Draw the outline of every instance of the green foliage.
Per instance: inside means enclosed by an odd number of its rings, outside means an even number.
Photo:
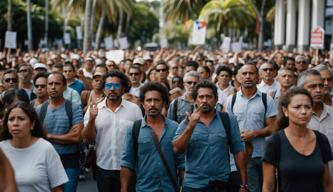
[[[17,0],[12,0],[12,7],[13,27],[13,31],[17,31],[17,39],[18,47],[24,47],[24,41],[27,40],[27,12],[26,14],[27,5],[25,1]],[[33,43],[35,48],[38,47],[38,44],[41,38],[44,38],[45,29],[44,26],[44,19],[45,11],[44,7],[37,5],[32,3],[32,11],[31,15],[32,19],[32,25]],[[62,21],[57,13],[49,12],[49,28],[48,35],[50,40],[53,40],[57,38],[62,37]],[[7,1],[0,1],[0,13],[2,13],[0,19],[0,37],[2,40],[2,48],[4,42],[5,34],[7,27]]]
[[[138,40],[143,44],[151,41],[154,34],[158,32],[159,28],[159,22],[156,16],[149,9],[146,5],[138,3],[134,5],[133,10],[132,16],[130,20],[127,25],[126,35],[128,39],[129,43],[133,44]]]

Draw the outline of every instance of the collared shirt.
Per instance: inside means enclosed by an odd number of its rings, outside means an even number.
[[[120,165],[121,157],[123,150],[123,145],[127,129],[132,126],[133,122],[137,120],[142,118],[142,113],[140,108],[135,104],[127,101],[123,99],[120,105],[114,112],[106,106],[106,98],[103,101],[97,104],[98,114],[95,120],[96,136],[95,140],[96,152],[96,162],[99,167],[106,170],[120,170]],[[84,125],[87,126],[89,119],[90,111],[89,107],[84,118]]]
[[[137,177],[136,190],[138,192],[147,192],[145,191],[154,192],[159,192],[163,191],[168,192],[173,192],[174,190],[171,179],[168,175],[163,163],[157,150],[156,149],[152,136],[152,128],[146,123],[145,119],[142,119],[141,124],[138,140],[138,154],[135,154],[133,147],[132,128],[127,131],[125,142],[125,149],[122,157],[122,161],[121,166],[126,167],[132,170],[136,170],[136,179]],[[176,156],[173,151],[172,145],[172,141],[178,126],[176,122],[166,118],[164,122],[164,129],[159,139],[160,146],[168,163],[172,171],[174,178],[176,178],[176,167],[182,168],[184,166],[176,163]],[[137,166],[135,160],[135,155],[137,155]]]
[[[324,107],[322,112],[320,116],[318,117],[314,112],[313,114],[309,123],[308,122],[308,127],[314,130],[317,130],[324,134],[328,139],[331,147],[333,150],[333,107],[324,104]],[[331,161],[329,162],[330,174],[333,175],[333,161]]]
[[[84,84],[81,80],[75,79],[72,83],[68,84],[68,88],[69,87],[73,89],[79,93],[80,96],[81,93],[85,88]]]
[[[276,93],[280,88],[280,84],[274,79],[274,81],[272,85],[268,85],[263,81],[261,81],[261,83],[257,85],[257,87],[259,90],[260,91],[267,94],[271,95]]]
[[[267,110],[265,115],[265,107],[262,100],[262,93],[258,89],[256,92],[249,100],[243,94],[241,90],[236,93],[237,97],[232,111],[231,108],[231,104],[232,96],[229,96],[227,100],[227,111],[236,115],[239,126],[241,132],[246,130],[251,131],[260,129],[264,128],[265,124],[265,119],[270,117],[277,116],[277,109],[275,103],[271,97],[267,94]],[[264,152],[265,142],[265,137],[257,137],[250,140],[253,145],[254,151],[253,149],[252,157],[262,157]]]
[[[173,101],[171,103],[168,110],[167,117],[170,119],[175,121],[179,123],[183,121],[186,117],[186,113],[189,112],[190,114],[193,110],[193,103],[187,100],[186,101],[185,94],[183,94],[183,95],[177,98]],[[175,117],[175,111],[176,101],[177,103],[177,109],[176,113],[177,115]]]
[[[244,151],[244,144],[240,137],[239,127],[235,116],[230,114],[229,113],[230,123],[230,142],[231,146],[228,146],[228,142],[227,135],[220,116],[217,112],[208,127],[203,123],[199,121],[196,125],[194,129],[185,153],[185,165],[186,169],[185,171],[184,186],[194,188],[202,188],[207,187],[209,181],[214,181],[218,180],[228,182],[230,173],[229,154],[229,148],[231,153],[236,154],[241,151]],[[183,121],[178,127],[175,138],[179,137],[183,133],[187,126],[187,121]]]

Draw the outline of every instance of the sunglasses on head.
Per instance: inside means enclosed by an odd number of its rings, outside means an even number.
[[[116,91],[117,90],[121,89],[121,84],[119,83],[106,83],[104,87],[106,90],[111,90],[113,87]]]
[[[15,83],[17,82],[17,79],[15,78],[7,78],[3,80],[7,83],[9,83],[11,81]]]

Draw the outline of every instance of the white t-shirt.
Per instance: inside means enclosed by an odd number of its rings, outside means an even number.
[[[16,181],[20,192],[51,192],[52,188],[59,186],[67,182],[68,178],[62,164],[59,156],[52,145],[47,141],[41,138],[34,143],[30,146],[26,148],[16,148],[12,146],[10,140],[7,140],[0,142],[0,148],[2,149],[9,160],[14,170],[15,176]]]

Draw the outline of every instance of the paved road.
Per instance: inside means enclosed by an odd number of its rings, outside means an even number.
[[[85,180],[81,180],[78,185],[78,189],[77,192],[97,192],[97,187],[96,182],[97,181],[93,180],[91,172],[87,172],[89,173],[86,173],[86,178]]]

